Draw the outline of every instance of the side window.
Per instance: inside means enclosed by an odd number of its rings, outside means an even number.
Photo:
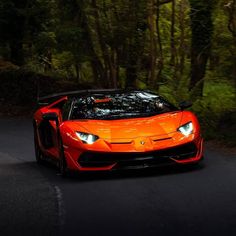
[[[62,108],[62,116],[63,120],[68,120],[69,115],[71,108],[71,106],[72,102],[68,100],[69,101],[65,102]]]

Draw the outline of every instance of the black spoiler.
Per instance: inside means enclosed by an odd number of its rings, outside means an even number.
[[[90,89],[88,90],[84,90],[70,91],[66,92],[58,93],[53,94],[41,97],[40,96],[37,100],[38,105],[47,105],[51,103],[56,100],[60,99],[61,97],[68,96],[70,97],[74,95],[87,95],[91,93],[92,94],[97,93],[101,93],[105,94],[115,92],[125,92],[130,91],[132,90],[122,89]]]

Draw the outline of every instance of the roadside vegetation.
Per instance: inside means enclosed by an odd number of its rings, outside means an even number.
[[[236,12],[236,0],[113,0],[25,0],[21,1],[13,0],[0,0],[0,114],[5,115],[31,114],[36,105],[37,96],[45,95],[50,93],[89,88],[128,88],[132,87],[155,90],[176,104],[184,100],[191,100],[193,104],[192,110],[198,115],[206,139],[219,139],[232,146],[236,145]]]

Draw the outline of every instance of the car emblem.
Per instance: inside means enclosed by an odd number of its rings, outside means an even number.
[[[145,141],[140,141],[140,142],[143,146],[145,143]]]

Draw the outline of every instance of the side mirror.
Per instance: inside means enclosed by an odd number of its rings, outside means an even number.
[[[58,115],[54,112],[49,112],[51,113],[47,113],[43,114],[43,118],[44,120],[53,121],[58,121]]]
[[[192,103],[189,101],[183,101],[179,103],[179,106],[181,110],[183,110],[192,106]]]

